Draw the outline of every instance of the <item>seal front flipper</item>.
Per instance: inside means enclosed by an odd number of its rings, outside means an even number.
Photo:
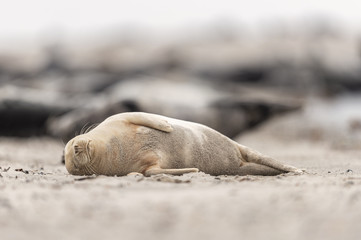
[[[134,112],[130,113],[123,113],[122,116],[124,119],[130,123],[143,126],[148,127],[168,133],[173,131],[171,124],[169,124],[167,120],[161,116],[153,114],[144,113],[138,112]]]
[[[152,175],[161,174],[182,175],[183,174],[195,172],[199,172],[199,169],[195,168],[190,168],[172,169],[163,169],[156,166],[157,167],[152,167],[145,171],[144,175],[148,177]]]

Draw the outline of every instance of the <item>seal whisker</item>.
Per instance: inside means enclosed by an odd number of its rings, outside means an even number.
[[[99,175],[96,171],[92,165],[88,165],[88,167],[91,171],[89,172],[92,172],[94,174]]]
[[[87,174],[88,175],[92,174],[92,172],[87,165],[84,165],[86,175]]]
[[[80,134],[84,134],[86,131],[87,127],[89,123],[88,121],[87,124],[86,122],[82,128],[81,127]]]
[[[99,125],[100,124],[96,123],[91,125],[86,129],[85,128],[84,134],[89,132]]]
[[[89,157],[89,163],[84,165],[85,168],[87,172],[91,173],[89,174],[94,174],[98,175],[93,166],[92,165],[91,159]]]

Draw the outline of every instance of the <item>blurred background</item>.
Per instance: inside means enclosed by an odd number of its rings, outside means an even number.
[[[47,1],[43,0],[23,1],[0,1],[0,135],[25,137],[49,135],[68,140],[86,126],[100,122],[110,115],[126,111],[145,111],[202,123],[214,128],[230,137],[234,137],[275,117],[283,123],[272,132],[275,137],[319,139],[337,139],[337,144],[344,146],[345,142],[339,143],[342,135],[344,140],[353,135],[347,146],[354,144],[360,139],[361,125],[360,95],[361,87],[361,18],[359,1],[287,0],[222,1],[190,0],[177,1],[155,0],[151,1],[79,0]],[[284,120],[283,116],[292,116]]]
[[[361,2],[354,0],[186,0],[178,1],[156,0],[64,0],[60,1],[38,0],[0,0],[0,225],[1,239],[37,239],[46,237],[50,239],[102,239],[106,236],[121,236],[126,239],[200,239],[266,239],[360,239],[361,200]],[[287,174],[274,177],[238,176],[212,176],[202,173],[175,177],[159,175],[147,178],[139,177],[70,176],[60,161],[64,145],[68,140],[111,115],[126,111],[143,111],[203,123],[245,145],[282,162],[307,170],[308,174],[298,175]]]

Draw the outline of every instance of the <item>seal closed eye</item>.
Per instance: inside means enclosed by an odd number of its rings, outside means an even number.
[[[111,116],[89,132],[77,136],[68,142],[64,150],[65,164],[69,173],[79,175],[99,174],[113,176],[122,176],[134,172],[141,173],[147,176],[155,174],[167,174],[180,175],[186,173],[202,171],[212,175],[276,175],[281,173],[292,172],[301,173],[302,171],[294,167],[284,164],[237,143],[213,129],[200,124],[175,119],[153,114],[137,112],[138,113],[123,113]]]

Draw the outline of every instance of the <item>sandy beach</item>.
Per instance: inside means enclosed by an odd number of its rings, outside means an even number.
[[[361,18],[356,1],[297,1],[128,1],[15,1],[2,1],[0,21],[0,240],[240,240],[361,240]],[[302,174],[288,173],[275,176],[212,176],[203,172],[175,176],[162,174],[146,177],[142,175],[118,176],[75,176],[68,173],[62,161],[64,145],[77,134],[87,131],[110,116],[124,112],[147,112],[206,125],[242,144],[281,162],[305,170]],[[177,136],[194,136],[199,140],[214,138],[186,132],[178,135],[167,142],[167,151],[177,161],[181,159],[175,149],[184,142],[182,149],[189,156],[200,156],[201,152],[188,141],[180,141]],[[147,150],[156,146],[157,137],[150,137],[151,141],[141,145],[136,141],[125,144]],[[86,145],[89,159],[97,159],[98,152],[88,141]],[[221,140],[208,145],[211,150],[216,145],[223,146]],[[74,145],[74,155],[82,147]],[[184,163],[191,162],[186,156]]]
[[[301,175],[287,174],[271,177],[249,176],[211,176],[204,173],[196,173],[179,176],[159,175],[151,177],[135,176],[116,177],[94,176],[70,176],[60,161],[63,146],[63,142],[50,138],[0,138],[0,231],[1,239],[179,239],[327,239],[359,239],[361,235],[360,227],[361,217],[361,148],[353,138],[330,138],[325,129],[314,129],[315,125],[308,119],[308,109],[276,118],[254,130],[240,136],[236,140],[241,143],[289,164],[305,169],[308,173]]]

